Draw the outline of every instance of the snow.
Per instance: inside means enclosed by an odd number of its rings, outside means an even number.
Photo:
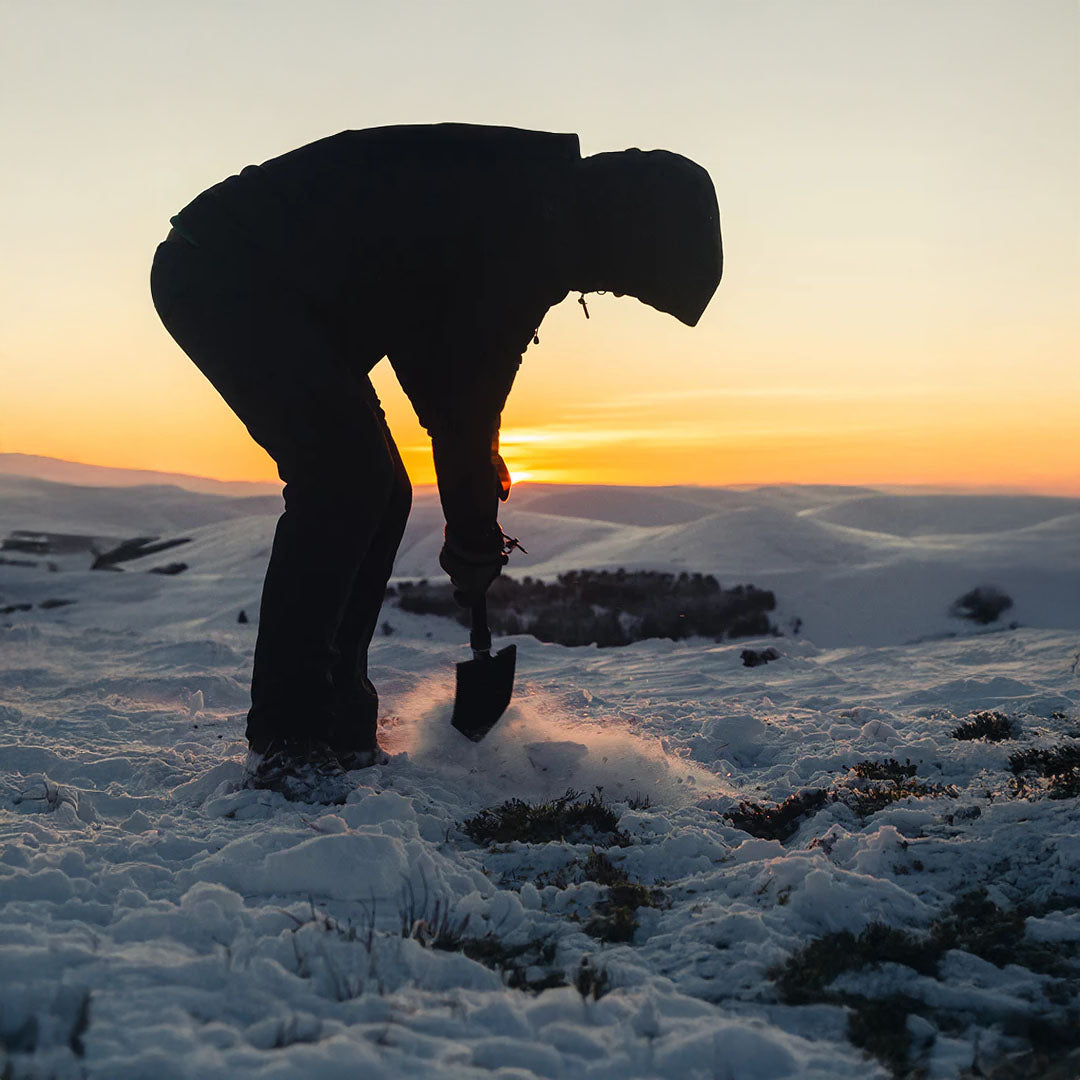
[[[543,577],[585,566],[698,570],[776,590],[783,637],[757,641],[646,641],[622,649],[566,648],[520,636],[515,702],[487,740],[473,745],[449,728],[454,662],[467,657],[464,630],[445,620],[383,610],[394,633],[376,638],[371,666],[382,696],[388,765],[359,772],[344,804],[325,807],[240,788],[247,681],[276,500],[170,488],[61,482],[49,477],[0,475],[0,535],[33,530],[121,540],[136,535],[189,536],[190,543],[123,565],[123,573],[91,571],[89,548],[0,564],[0,606],[35,604],[0,617],[0,1033],[15,1076],[166,1077],[734,1077],[743,1080],[888,1076],[886,1068],[849,1041],[846,1009],[835,1003],[783,1004],[769,972],[816,936],[878,924],[924,932],[962,894],[979,887],[1002,909],[1028,904],[1027,941],[1066,951],[1080,941],[1080,845],[1076,799],[1018,798],[1009,791],[1009,753],[1075,736],[1080,725],[1080,500],[895,494],[841,488],[605,489],[522,487],[508,505],[503,525],[531,550],[511,570]],[[836,987],[867,995],[911,994],[926,1006],[907,1018],[914,1052],[931,1077],[948,1077],[1015,1048],[1017,1017],[1061,1017],[1061,984],[1016,962],[1003,967],[953,948],[934,977],[891,963],[844,973]],[[631,843],[602,849],[614,866],[664,897],[660,906],[639,908],[632,940],[605,942],[585,931],[607,889],[579,873],[590,843],[475,845],[460,827],[471,816],[508,798],[556,798],[568,789],[603,792]],[[916,765],[918,779],[956,792],[906,799],[862,818],[842,800],[826,804],[783,840],[752,837],[722,816],[744,799],[775,803],[802,789],[852,785],[850,765],[890,757]],[[560,973],[570,985],[530,992],[464,952],[430,945],[438,921],[467,937],[548,949],[530,960],[529,980]],[[420,491],[396,571],[402,577],[436,576],[440,518],[433,492]],[[995,584],[1013,597],[1015,626],[980,628],[947,617],[950,601],[977,584]],[[953,739],[956,724],[976,709],[1000,709],[1018,720],[1019,739],[998,743]],[[598,999],[574,988],[583,966],[608,980]],[[739,654],[771,643],[780,659],[750,670]],[[190,569],[174,577],[142,572],[180,558]]]

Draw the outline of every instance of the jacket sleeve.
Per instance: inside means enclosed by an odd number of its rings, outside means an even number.
[[[441,356],[390,356],[397,376],[431,439],[438,486],[448,534],[461,547],[478,553],[501,548],[501,531],[498,526],[498,504],[507,491],[500,476],[499,435],[502,410],[520,364],[523,345],[496,344],[488,335],[472,334],[460,342],[444,342],[448,351]]]
[[[441,502],[447,527],[447,536],[463,549],[483,553],[501,548],[501,531],[498,525],[497,516],[500,488],[495,456],[498,450],[498,419],[459,426],[450,418],[445,424],[430,429],[434,460]]]
[[[509,165],[467,169],[459,176],[451,171],[442,176],[437,207],[424,203],[430,226],[421,236],[412,232],[400,277],[408,282],[401,294],[416,299],[411,308],[396,312],[389,334],[389,359],[401,384],[432,439],[435,465],[448,533],[458,544],[480,552],[502,541],[496,518],[499,498],[498,441],[501,414],[525,350],[548,309],[567,294],[561,275],[562,234],[557,213],[566,165],[526,166],[512,160]]]

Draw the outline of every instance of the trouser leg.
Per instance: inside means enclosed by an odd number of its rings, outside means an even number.
[[[375,742],[378,702],[377,692],[368,678],[368,652],[398,548],[402,539],[411,505],[411,487],[408,476],[389,431],[383,424],[387,446],[393,462],[394,482],[390,498],[383,511],[379,527],[357,572],[339,625],[335,643],[337,658],[332,673],[336,725],[335,742],[362,750],[370,748]]]
[[[340,659],[338,634],[361,570],[380,529],[385,501],[381,484],[372,488],[356,476],[336,474],[311,476],[300,473],[285,486],[286,509],[279,520],[263,589],[252,679],[252,703],[247,733],[251,741],[278,736],[330,739],[335,712],[333,673]]]
[[[301,297],[268,276],[239,252],[226,257],[168,242],[160,246],[152,275],[153,299],[168,330],[275,461],[285,485],[285,510],[278,524],[263,591],[247,735],[253,743],[281,737],[300,740],[329,738],[333,727],[333,674],[341,657],[338,636],[362,568],[384,534],[384,516],[398,487],[398,457],[388,444],[383,418],[369,380],[349,371],[342,350]],[[347,625],[361,624],[361,631],[349,634],[359,643],[365,623],[354,613]],[[372,556],[380,568],[386,558]]]

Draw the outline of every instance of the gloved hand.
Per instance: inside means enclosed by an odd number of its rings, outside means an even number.
[[[504,460],[498,450],[493,447],[492,452],[492,463],[496,476],[496,492],[500,501],[506,501],[510,494],[512,483],[510,474]]]
[[[473,602],[483,596],[508,560],[501,530],[494,531],[490,537],[469,545],[461,544],[447,529],[439,560],[440,565],[449,575],[458,600],[465,606],[471,606]]]

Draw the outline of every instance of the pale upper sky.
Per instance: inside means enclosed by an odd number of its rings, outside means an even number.
[[[725,242],[725,279],[700,325],[691,330],[629,298],[592,297],[587,323],[573,297],[551,313],[527,354],[503,422],[511,470],[540,479],[635,483],[825,482],[1000,486],[1080,493],[1080,10],[1074,0],[699,0],[409,3],[272,0],[6,0],[0,7],[0,237],[0,450],[232,478],[272,479],[274,467],[158,323],[148,296],[148,268],[171,215],[201,190],[245,166],[345,128],[453,120],[579,132],[584,154],[633,146],[675,149],[707,167],[718,189]],[[431,480],[430,458],[411,412],[383,363],[375,379],[415,480]]]

